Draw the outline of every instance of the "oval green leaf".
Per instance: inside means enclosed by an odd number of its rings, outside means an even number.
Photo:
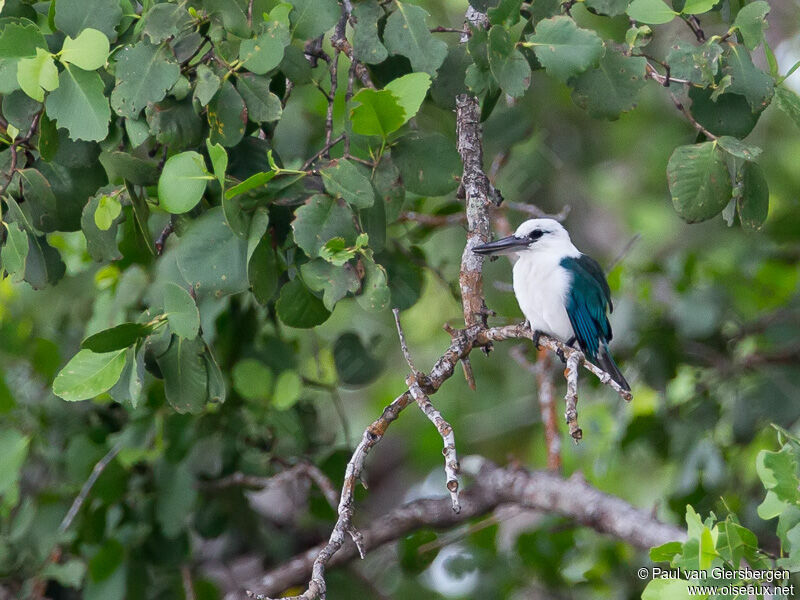
[[[170,157],[166,162],[158,182],[158,193],[160,205],[170,213],[179,214],[187,212],[196,206],[200,201],[206,188],[208,180],[214,178],[207,172],[203,158],[198,152],[188,151]]]

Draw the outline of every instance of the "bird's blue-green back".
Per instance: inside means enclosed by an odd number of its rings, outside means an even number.
[[[602,269],[598,263],[589,256],[581,254],[577,257],[565,257],[560,264],[572,274],[571,286],[566,299],[566,309],[577,340],[582,351],[593,361],[597,359],[600,343],[606,343],[612,340],[612,331],[606,312],[613,309],[609,287]]]

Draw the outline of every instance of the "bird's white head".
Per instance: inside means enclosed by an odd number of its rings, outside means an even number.
[[[473,248],[474,252],[485,255],[498,254],[517,254],[522,255],[528,253],[557,253],[561,255],[573,255],[576,250],[566,229],[558,222],[553,219],[544,218],[526,220],[517,229],[513,235]]]

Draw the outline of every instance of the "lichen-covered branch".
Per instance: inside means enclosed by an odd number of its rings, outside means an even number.
[[[376,519],[363,530],[363,548],[369,550],[398,539],[411,532],[423,528],[447,529],[490,512],[500,505],[509,504],[523,508],[556,513],[642,549],[685,538],[685,532],[680,528],[661,522],[649,512],[635,507],[623,500],[600,491],[578,476],[564,478],[549,471],[529,471],[512,467],[500,468],[483,459],[479,459],[479,468],[475,474],[476,482],[461,494],[461,513],[452,512],[450,500],[446,498],[417,500],[399,507]],[[276,594],[305,580],[312,571],[315,558],[324,547],[317,545],[243,586],[254,593],[248,597],[263,597]],[[359,552],[353,544],[347,542],[330,561],[330,566],[345,564],[357,556]],[[225,600],[240,600],[247,597],[243,591],[229,593]]]

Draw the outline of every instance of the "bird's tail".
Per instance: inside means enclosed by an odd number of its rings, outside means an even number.
[[[600,367],[609,374],[614,381],[619,384],[621,388],[627,391],[630,391],[630,386],[616,364],[605,342],[601,342],[598,354],[597,355],[597,362]]]

